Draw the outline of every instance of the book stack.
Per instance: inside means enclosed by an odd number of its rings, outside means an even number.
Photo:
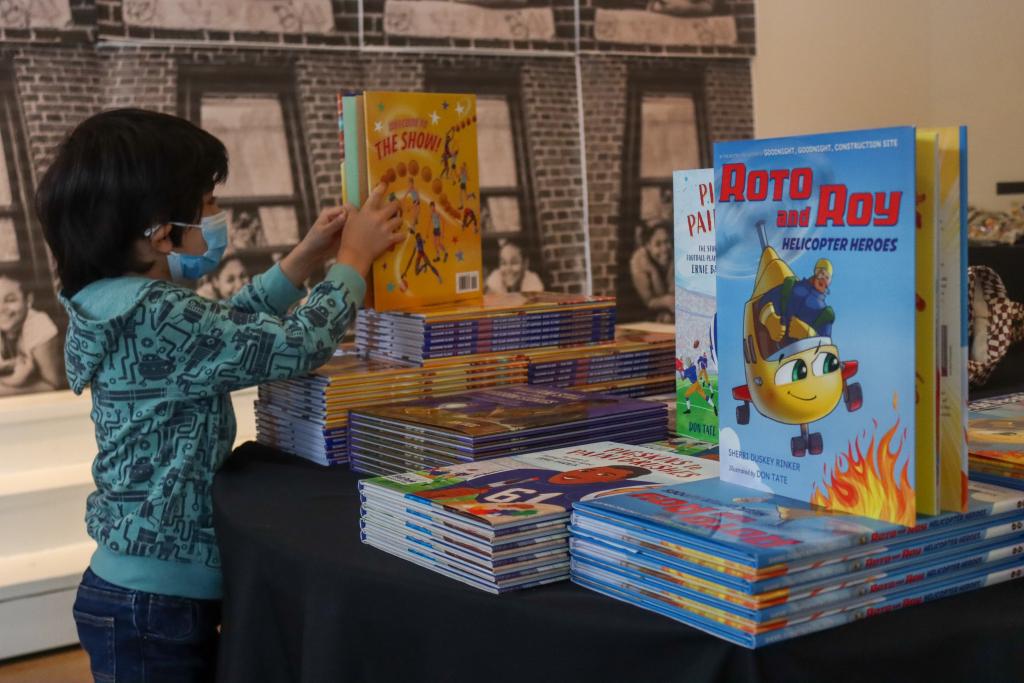
[[[665,438],[667,431],[667,411],[662,404],[609,395],[594,395],[566,389],[531,385],[517,385],[461,393],[457,396],[429,397],[386,405],[355,409],[350,412],[349,454],[352,470],[377,475],[388,475],[592,442],[596,439],[612,439],[624,443],[637,444]]]
[[[459,464],[361,481],[361,539],[366,543],[454,579],[494,594],[566,579],[570,570],[566,527],[572,502],[679,481],[690,481],[717,475],[717,463],[682,457],[618,443],[603,442],[470,463]]]
[[[485,295],[478,301],[425,307],[417,310],[397,311],[361,310],[357,317],[356,346],[369,357],[421,366],[435,359],[474,354],[517,351],[531,348],[585,344],[613,340],[615,333],[615,298],[542,292]]]
[[[337,354],[326,364],[311,374],[300,378],[271,382],[260,385],[255,409],[258,441],[323,465],[335,465],[348,462],[348,416],[351,408],[429,396],[443,396],[481,388],[525,383],[527,376],[526,359],[501,356],[477,356],[432,363],[429,367],[411,367],[392,362],[361,358],[348,348]]]
[[[979,482],[969,482],[969,510],[921,518],[911,527],[836,512],[713,479],[663,487],[575,503],[571,528],[572,578],[576,583],[611,597],[649,609],[732,642],[751,648],[1024,576],[1024,492]]]
[[[1024,396],[1015,395],[1004,398],[972,403],[969,415],[968,434],[969,465],[971,478],[1017,489],[1024,489]]]
[[[586,392],[597,392],[638,397],[662,394],[672,390],[674,379],[674,360],[673,355],[674,335],[623,330],[618,330],[614,342],[561,348],[548,348],[525,352],[529,359],[529,383],[573,388]]]

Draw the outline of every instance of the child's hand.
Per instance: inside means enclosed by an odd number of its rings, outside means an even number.
[[[322,210],[316,221],[303,238],[280,262],[281,271],[297,287],[301,287],[313,272],[336,254],[340,244],[341,236],[347,217],[355,209],[347,207],[333,207]]]
[[[401,230],[401,214],[400,205],[398,201],[385,202],[383,198],[387,186],[383,182],[374,188],[367,200],[361,208],[350,213],[346,221],[337,255],[337,261],[352,266],[366,278],[374,260],[388,248],[403,241],[406,236]]]
[[[347,206],[343,207],[331,207],[323,210],[315,222],[300,243],[309,256],[315,259],[318,263],[322,263],[335,256],[340,245],[341,236],[349,211],[352,207]]]

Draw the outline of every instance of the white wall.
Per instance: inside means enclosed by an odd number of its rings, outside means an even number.
[[[892,125],[968,125],[970,203],[983,208],[1004,210],[1024,200],[1024,195],[996,197],[996,181],[1024,181],[1024,10],[1024,3],[1019,0],[760,0],[757,4],[757,55],[753,61],[755,135],[762,137]]]

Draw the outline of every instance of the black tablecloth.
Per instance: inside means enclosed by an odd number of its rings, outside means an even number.
[[[214,485],[215,521],[223,557],[226,587],[219,680],[223,682],[448,681],[645,681],[699,683],[703,681],[830,681],[1021,681],[1024,677],[1024,580],[873,618],[754,651],[745,650],[668,619],[564,583],[494,597],[359,543],[356,476],[344,468],[324,469],[251,443],[237,450],[217,477]]]

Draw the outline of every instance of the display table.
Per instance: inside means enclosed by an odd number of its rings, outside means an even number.
[[[344,468],[324,469],[250,442],[235,451],[214,483],[215,522],[223,557],[226,588],[219,680],[223,682],[312,682],[553,681],[683,681],[786,681],[1020,681],[1024,670],[1024,580],[873,618],[754,651],[745,650],[668,619],[585,590],[566,582],[494,597],[359,543],[357,477]]]

